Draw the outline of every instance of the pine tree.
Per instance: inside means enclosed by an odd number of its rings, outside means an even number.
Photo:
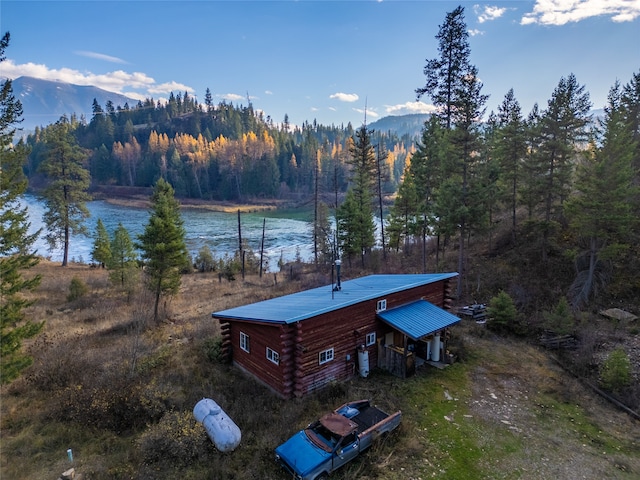
[[[47,157],[40,166],[40,170],[48,177],[49,183],[43,192],[46,210],[43,217],[47,230],[46,239],[52,249],[62,244],[63,248],[63,256],[62,267],[67,266],[71,234],[88,234],[84,222],[90,216],[85,202],[91,200],[88,190],[90,183],[90,173],[82,164],[89,158],[87,152],[78,146],[72,132],[74,125],[68,121],[66,117],[62,117],[59,121],[47,128],[45,135],[45,143],[47,147]]]
[[[211,113],[213,112],[214,108],[212,95],[210,90],[207,86],[205,93],[205,100],[206,112],[210,114]]]
[[[519,333],[518,316],[518,311],[510,295],[506,292],[501,290],[496,296],[491,299],[487,312],[489,319],[487,325],[494,330],[504,332]]]
[[[108,264],[111,258],[110,240],[109,235],[101,219],[98,219],[96,226],[96,230],[94,234],[94,242],[91,254],[93,260],[99,264],[103,269],[107,263]]]
[[[37,265],[38,260],[31,248],[39,232],[28,234],[29,225],[27,207],[21,206],[20,199],[27,189],[27,180],[22,171],[28,152],[23,142],[13,146],[12,141],[18,125],[22,120],[22,105],[13,95],[11,80],[6,79],[0,86],[0,331],[0,384],[6,384],[18,377],[21,371],[32,363],[32,359],[22,351],[22,340],[34,337],[42,330],[44,322],[35,323],[25,317],[24,309],[31,304],[20,293],[26,290],[32,290],[39,285],[41,278],[38,274],[28,279],[23,278],[22,272]],[[10,35],[7,31],[0,40],[0,63],[5,60],[4,53],[9,44]]]
[[[601,367],[599,382],[602,387],[610,391],[617,393],[632,382],[632,371],[630,358],[623,348],[619,347],[610,353],[604,362]]]
[[[445,140],[447,132],[443,127],[440,119],[433,114],[425,124],[417,150],[412,157],[408,172],[415,189],[418,201],[415,214],[418,228],[414,233],[422,235],[422,243],[423,271],[426,272],[426,236],[433,233],[439,237],[446,232],[442,227],[441,219],[434,214],[435,208],[435,193],[437,188],[443,180],[444,176],[443,170],[445,147]],[[436,266],[438,263],[439,248],[436,252]],[[405,175],[405,182],[409,178]]]
[[[137,274],[137,257],[133,243],[127,230],[120,222],[109,245],[110,255],[107,264],[109,271],[110,280],[116,285],[128,291],[132,290],[136,282]]]
[[[356,133],[356,138],[350,150],[350,157],[348,161],[351,167],[352,185],[347,193],[347,199],[338,211],[339,227],[341,238],[348,241],[344,246],[348,255],[360,254],[363,267],[365,256],[375,244],[374,232],[375,226],[373,219],[373,186],[376,165],[374,149],[371,143],[371,132],[364,124]]]
[[[497,116],[491,112],[483,130],[482,141],[483,148],[479,151],[480,157],[478,168],[478,183],[480,187],[480,200],[483,206],[485,212],[483,216],[486,220],[486,226],[488,229],[488,243],[489,251],[493,250],[493,235],[496,213],[501,207],[505,197],[505,187],[500,166],[500,161],[497,154],[497,146],[500,135]],[[479,224],[476,228],[483,229],[483,225]]]
[[[583,239],[587,250],[576,259],[577,276],[571,287],[570,296],[574,307],[583,307],[598,286],[604,284],[606,270],[604,262],[615,258],[630,242],[629,234],[635,221],[632,202],[637,189],[632,184],[633,174],[632,161],[636,145],[625,121],[621,98],[620,83],[616,83],[609,93],[608,102],[605,112],[602,146],[592,155],[588,155],[578,167],[576,185],[577,193],[567,201],[566,210],[571,220],[571,224],[577,235]]]
[[[496,154],[499,160],[502,180],[508,188],[512,222],[512,242],[516,239],[518,196],[518,190],[523,160],[526,154],[525,131],[525,123],[522,117],[520,104],[515,97],[513,89],[510,89],[498,109],[498,131],[496,135]]]
[[[358,210],[358,203],[354,195],[354,191],[351,189],[346,192],[345,198],[338,208],[336,214],[339,247],[342,253],[342,256],[346,256],[350,263],[354,255],[363,255],[362,250],[362,246],[358,230],[361,222],[361,217]],[[373,232],[370,237],[373,239]]]
[[[482,85],[479,81],[477,70],[475,66],[470,66],[468,71],[463,77],[460,87],[457,92],[456,107],[452,115],[453,128],[450,132],[449,141],[451,154],[447,157],[453,162],[447,167],[450,172],[449,178],[457,178],[460,184],[457,198],[452,199],[458,203],[454,211],[455,215],[452,219],[458,226],[459,235],[458,256],[458,269],[459,273],[457,291],[458,297],[462,292],[462,276],[465,270],[465,243],[467,236],[470,232],[484,224],[486,216],[483,206],[484,201],[483,190],[477,164],[478,158],[476,154],[481,147],[480,136],[480,120],[484,114],[484,105],[487,99],[486,95],[481,94]]]
[[[640,185],[640,71],[633,74],[631,80],[623,87],[621,101],[625,122],[628,128],[631,133],[635,148],[633,156],[633,167],[635,172],[634,181],[635,185]],[[640,202],[635,206],[640,208]],[[640,215],[640,210],[637,211]]]
[[[174,198],[174,191],[171,185],[160,178],[156,183],[151,199],[151,215],[143,233],[138,236],[137,248],[141,251],[141,256],[144,263],[148,289],[155,295],[153,320],[158,321],[159,302],[162,295],[173,295],[177,293],[181,282],[181,271],[188,265],[190,261],[185,242],[185,231],[178,201]]]
[[[559,300],[556,306],[551,310],[543,312],[544,324],[544,328],[557,335],[568,335],[574,333],[575,325],[575,320],[568,301],[566,297],[562,296]]]
[[[424,68],[424,73],[426,77],[426,83],[424,87],[416,89],[417,99],[426,94],[430,97],[434,105],[442,108],[438,114],[447,129],[451,128],[456,107],[458,91],[461,87],[463,79],[469,70],[470,47],[468,41],[468,31],[464,16],[464,7],[458,6],[454,11],[447,13],[444,24],[440,25],[438,34],[434,37],[438,40],[438,58],[428,60]]]
[[[640,71],[633,74],[631,79],[622,89],[621,103],[624,120],[626,126],[631,135],[631,139],[635,145],[632,160],[632,166],[634,173],[632,183],[636,186],[640,186]],[[638,189],[632,201],[633,210],[636,219],[640,219],[640,189]],[[635,234],[635,241],[636,249],[640,244],[640,232],[639,223],[636,223],[634,228]],[[640,256],[636,255],[636,259]]]
[[[537,154],[541,141],[540,128],[541,118],[538,104],[535,103],[525,122],[525,146],[526,152],[523,159],[522,172],[522,179],[520,191],[520,200],[527,209],[527,223],[534,223],[534,213],[537,203],[540,179],[542,175],[538,173],[536,166],[536,160]]]
[[[409,244],[411,237],[418,233],[419,226],[419,200],[413,175],[411,175],[408,169],[405,169],[405,173],[403,181],[400,185],[394,203],[389,212],[387,232],[389,236],[389,247],[399,251],[401,244],[404,254],[409,255]]]
[[[548,256],[548,247],[562,209],[563,202],[569,196],[574,165],[578,152],[588,141],[587,127],[590,121],[589,111],[592,106],[584,86],[579,85],[575,76],[571,74],[566,78],[561,78],[548,103],[547,109],[542,113],[540,125],[540,145],[536,155],[536,175],[540,181],[539,186],[539,204],[542,208],[542,260],[546,263]]]
[[[418,98],[427,93],[439,111],[435,113],[445,131],[439,149],[441,161],[438,172],[444,183],[434,192],[438,220],[449,234],[452,227],[459,231],[459,247],[457,295],[461,294],[462,281],[465,263],[465,240],[468,233],[480,224],[479,207],[482,203],[478,197],[482,191],[478,188],[474,168],[475,158],[479,145],[479,128],[487,96],[480,93],[482,86],[479,80],[477,68],[469,62],[470,49],[463,7],[459,6],[447,15],[437,34],[439,58],[428,60],[424,70],[426,81],[425,86],[416,90]],[[450,216],[444,219],[443,214]]]
[[[317,208],[317,217],[314,223],[314,236],[317,246],[317,250],[320,262],[327,264],[332,262],[335,254],[333,251],[332,230],[328,207],[324,202],[320,201]]]

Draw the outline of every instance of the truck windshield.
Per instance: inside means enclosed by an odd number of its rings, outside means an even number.
[[[307,436],[313,443],[327,452],[332,452],[340,439],[335,437],[335,435],[323,426],[318,423],[309,428],[304,431]]]

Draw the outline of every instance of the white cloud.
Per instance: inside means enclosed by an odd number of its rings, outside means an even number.
[[[433,105],[427,104],[418,100],[417,102],[407,102],[403,104],[391,105],[386,105],[385,108],[387,114],[392,115],[417,114],[415,113],[427,114],[436,112],[437,108]]]
[[[85,51],[76,51],[75,54],[86,57],[102,60],[113,63],[125,64],[129,63],[119,58],[95,52]]]
[[[186,85],[176,82],[168,82],[159,84],[151,77],[141,72],[135,72],[131,73],[120,70],[109,72],[104,74],[84,73],[77,70],[67,68],[57,69],[52,69],[43,64],[28,63],[24,64],[15,64],[12,60],[8,59],[3,62],[2,69],[2,76],[12,79],[22,76],[28,76],[45,80],[60,81],[76,85],[87,86],[95,86],[111,92],[119,93],[136,99],[143,100],[154,94],[167,94],[173,91],[194,93],[194,89]]]
[[[269,90],[265,90],[265,92],[263,92],[267,95],[273,95],[273,92]]]
[[[232,93],[228,93],[226,94],[222,94],[216,95],[219,97],[225,100],[230,101],[240,101],[246,98],[242,95]]]
[[[367,116],[368,117],[378,118],[379,114],[373,110],[369,109],[367,109],[353,108],[353,112],[354,111]]]
[[[338,92],[329,96],[329,98],[334,99],[336,99],[345,102],[354,102],[358,100],[360,97],[356,94],[351,94]]]
[[[478,22],[483,23],[489,21],[495,20],[503,16],[507,9],[508,8],[487,5],[483,7],[475,4],[474,10],[478,17]]]
[[[181,93],[185,91],[189,93],[194,93],[194,90],[192,88],[180,83],[172,81],[160,84],[158,84],[148,88],[148,92],[154,94],[167,94],[171,92],[179,92]]]
[[[623,22],[632,21],[640,16],[640,1],[636,0],[536,0],[533,11],[524,15],[520,23],[524,25],[539,23],[546,25],[562,25],[572,22],[578,22],[594,16],[610,16],[613,22]]]
[[[473,37],[476,36],[480,35],[484,35],[484,31],[477,29],[469,29],[468,31],[469,35]]]

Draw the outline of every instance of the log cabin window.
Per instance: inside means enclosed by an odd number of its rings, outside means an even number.
[[[384,300],[378,300],[376,310],[378,312],[386,310],[387,306],[387,302],[386,299],[382,299]]]
[[[375,344],[376,342],[376,334],[375,332],[371,332],[366,335],[366,346],[370,346]]]
[[[240,348],[244,351],[248,353],[250,352],[250,340],[248,335],[243,332],[240,332]]]
[[[268,347],[266,347],[266,355],[267,359],[274,363],[274,364],[279,365],[279,353],[275,351]]]
[[[319,364],[321,365],[333,360],[334,358],[334,349],[330,348],[319,353]]]

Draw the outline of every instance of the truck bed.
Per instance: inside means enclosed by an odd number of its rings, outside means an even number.
[[[374,425],[388,417],[388,414],[379,409],[374,406],[370,405],[363,407],[357,415],[351,418],[351,420],[357,423],[361,432],[366,430],[370,427]]]

